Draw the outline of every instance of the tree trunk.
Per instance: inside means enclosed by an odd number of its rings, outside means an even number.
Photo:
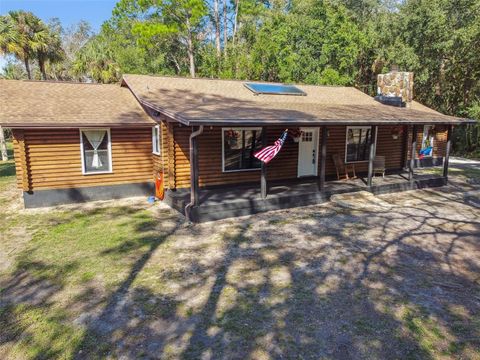
[[[226,58],[227,54],[227,49],[228,35],[227,12],[228,10],[227,5],[227,1],[225,0],[223,0],[223,28],[224,48],[224,55]]]
[[[5,138],[3,129],[0,125],[0,149],[1,153],[2,161],[6,161],[8,160],[8,156]]]
[[[187,50],[189,61],[190,72],[190,76],[195,79],[195,71],[194,52],[193,39],[193,35],[190,24],[190,20],[187,16],[186,22],[187,32]]]
[[[45,64],[44,60],[42,60],[38,59],[39,66],[42,77],[43,80],[47,80],[47,77],[45,69]]]
[[[219,9],[219,5],[218,0],[214,0],[214,13],[215,37],[216,53],[217,57],[220,57],[221,53],[220,32],[220,26]]]
[[[240,0],[235,0],[235,8],[234,21],[234,25],[232,37],[232,44],[235,45],[235,42],[237,30],[237,22],[238,16],[239,4]]]
[[[28,79],[30,80],[32,79],[31,75],[30,64],[29,66],[29,61],[28,57],[25,57],[24,60],[24,62],[27,74]]]
[[[175,67],[177,71],[176,70],[176,75],[182,74],[181,73],[181,68],[175,56],[172,56],[172,59],[174,63]]]

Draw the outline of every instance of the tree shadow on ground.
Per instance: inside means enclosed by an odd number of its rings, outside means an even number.
[[[178,216],[141,222],[135,230],[142,235],[135,241],[126,241],[104,250],[99,256],[128,257],[142,249],[119,284],[106,294],[96,294],[96,288],[89,287],[65,307],[81,306],[85,315],[76,319],[76,326],[85,329],[71,353],[74,358],[85,359],[110,357],[137,358],[231,359],[252,358],[260,359],[279,358],[382,359],[391,358],[432,359],[442,355],[467,358],[478,356],[480,325],[476,316],[480,310],[480,263],[480,223],[477,209],[460,201],[451,209],[445,205],[445,200],[431,192],[419,192],[411,196],[412,201],[398,204],[392,197],[390,207],[373,211],[350,209],[329,205],[262,214],[240,220],[231,220],[185,227]],[[22,277],[19,272],[3,290],[3,296],[26,290],[19,287]],[[29,330],[10,324],[3,341],[11,341]],[[62,289],[55,288],[42,300],[42,306],[53,306],[54,294]],[[158,229],[158,236],[151,234]]]

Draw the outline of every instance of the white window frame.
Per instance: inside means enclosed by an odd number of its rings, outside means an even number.
[[[111,137],[110,128],[81,128],[79,129],[80,141],[81,158],[82,166],[82,175],[93,175],[113,173],[112,153],[111,142]],[[102,130],[107,132],[108,139],[108,143],[109,163],[109,170],[102,171],[96,172],[87,172],[85,168],[84,150],[83,141],[83,131],[90,131],[88,130],[95,131],[102,131]]]
[[[248,130],[251,131],[262,131],[262,127],[222,127],[221,132],[222,130],[222,172],[225,173],[245,172],[250,171],[257,171],[261,170],[261,167],[257,168],[248,169],[226,170],[225,169],[225,145],[224,132],[229,130],[240,131]]]
[[[347,154],[348,142],[348,133],[349,129],[368,129],[373,130],[373,126],[348,126],[346,127],[345,140],[345,153],[344,160],[346,164],[349,163],[349,164],[356,163],[364,163],[370,161],[368,160],[348,161],[347,158],[348,152]],[[376,150],[377,139],[377,135],[378,131],[377,130],[375,133],[375,138],[374,140],[375,144],[375,148]],[[378,126],[377,129],[378,130]]]
[[[421,150],[424,149],[424,145],[427,138],[426,134],[427,135],[428,134],[426,130],[428,128],[434,129],[434,125],[424,125],[422,137]],[[431,141],[432,150],[430,155],[424,155],[424,158],[431,158],[433,157],[434,149],[435,137],[433,134],[430,139]]]
[[[156,155],[161,155],[162,150],[161,147],[162,146],[161,139],[161,130],[160,125],[157,125],[152,128],[152,153]],[[155,144],[158,144],[158,151],[155,151]],[[155,136],[155,131],[157,131],[157,136]]]

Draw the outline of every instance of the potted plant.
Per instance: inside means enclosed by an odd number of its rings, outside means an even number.
[[[396,140],[402,135],[403,131],[403,127],[399,126],[397,126],[393,128],[391,132],[392,139]]]
[[[225,132],[227,142],[229,145],[231,147],[235,145],[239,136],[239,134],[237,131],[233,130],[229,130]]]
[[[289,130],[289,133],[295,143],[298,143],[300,140],[302,133],[302,131],[298,128],[294,128],[296,129]]]

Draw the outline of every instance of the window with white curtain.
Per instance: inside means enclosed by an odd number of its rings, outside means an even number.
[[[156,125],[153,129],[152,127],[152,151],[154,154],[159,155],[161,154],[161,140],[160,125]]]
[[[80,132],[81,142],[82,170],[83,174],[90,174],[107,173],[112,171],[111,148],[110,129],[81,129]]]

